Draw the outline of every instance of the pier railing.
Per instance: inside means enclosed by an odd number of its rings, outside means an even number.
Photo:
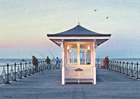
[[[109,66],[108,70],[110,70],[120,73],[124,74],[124,75],[133,77],[137,79],[140,79],[140,65],[137,61],[137,63],[129,62],[115,61],[111,61],[109,62]],[[99,61],[101,62],[97,61],[96,62],[96,66],[97,68],[101,68],[101,67],[103,64],[103,62]]]
[[[10,84],[10,81],[16,81],[18,79],[22,79],[24,78],[32,75],[35,74],[35,66],[30,62],[26,63],[28,62],[22,62],[18,64],[17,63],[11,64],[4,65],[0,66],[0,67],[2,71],[1,70],[0,80],[0,84],[4,83],[6,84]],[[60,64],[56,64],[56,60],[52,60],[50,64],[48,64],[44,61],[38,62],[37,71],[38,72],[39,72],[49,69],[54,69],[59,67],[60,69],[62,66],[61,62]]]

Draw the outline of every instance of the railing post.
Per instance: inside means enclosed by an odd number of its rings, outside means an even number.
[[[127,75],[125,76],[129,76],[128,73],[128,61],[127,63]]]
[[[135,77],[133,75],[133,62],[131,62],[131,68],[132,72],[130,73],[132,73],[131,77]]]
[[[27,69],[27,62],[25,62],[25,76],[23,77],[27,77],[26,74],[27,76],[27,71],[26,73]]]
[[[125,74],[124,71],[124,66],[125,62],[123,62],[123,74]]]
[[[138,72],[138,61],[137,63],[137,78],[135,79],[139,79],[138,74],[139,70]]]
[[[6,84],[10,84],[9,81],[9,64],[7,62],[7,79]]]
[[[115,64],[113,60],[113,72],[114,70],[114,64]]]
[[[110,62],[108,62],[108,70],[111,70],[109,69],[110,67]]]
[[[44,64],[45,62],[43,60],[43,68],[45,71],[45,65]]]
[[[21,70],[20,72],[21,76],[20,74],[21,77],[18,79],[22,79],[22,67],[22,63],[20,63],[20,69],[21,67],[20,71]]]
[[[40,64],[41,64],[41,71],[43,71],[42,66],[42,60]]]
[[[43,71],[42,62],[41,60],[40,65],[41,67],[41,71]]]
[[[31,62],[29,62],[29,75],[27,76],[31,76]]]
[[[35,65],[33,65],[33,73],[32,74],[36,73],[35,72]]]
[[[115,63],[114,68],[116,72],[116,60],[115,62],[114,65]]]
[[[47,70],[47,66],[45,61],[45,70]]]
[[[112,60],[111,63],[111,69],[112,71],[113,62]]]
[[[120,63],[120,73],[122,73],[121,70],[121,60]]]
[[[118,71],[118,64],[119,62],[117,60],[117,73]]]
[[[110,69],[111,71],[112,62],[111,60],[110,63]]]
[[[16,79],[16,62],[14,65],[14,70],[15,68],[14,72],[15,70],[15,77],[14,81],[18,81]]]
[[[98,69],[99,67],[99,57],[98,59]]]

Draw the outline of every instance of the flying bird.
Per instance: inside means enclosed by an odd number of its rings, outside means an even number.
[[[110,18],[108,17],[107,15],[106,19]]]
[[[98,9],[94,9],[95,13],[97,10]]]

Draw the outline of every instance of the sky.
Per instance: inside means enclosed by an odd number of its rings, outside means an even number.
[[[80,21],[80,25],[90,30],[103,34],[112,34],[109,40],[99,46],[96,50],[96,57],[103,57],[108,56],[111,58],[140,58],[140,51],[139,53],[140,45],[140,0],[0,0],[0,58],[31,58],[32,54],[38,58],[42,58],[42,54],[44,57],[48,56],[53,59],[53,57],[48,50],[50,50],[55,57],[61,57],[61,48],[52,42],[48,39],[47,34],[53,34],[62,32],[70,29],[76,26]],[[95,13],[94,9],[98,9]],[[110,18],[106,19],[107,15]]]

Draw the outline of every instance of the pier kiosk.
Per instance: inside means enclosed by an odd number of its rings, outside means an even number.
[[[91,82],[94,84],[96,84],[96,70],[95,63],[96,55],[95,50],[97,47],[98,46],[109,39],[111,35],[109,34],[100,34],[89,30],[79,25],[77,25],[77,26],[71,29],[64,32],[59,33],[55,34],[47,34],[47,35],[51,41],[52,41],[62,48],[62,85],[65,85],[66,82],[79,82],[77,83],[84,82]]]

